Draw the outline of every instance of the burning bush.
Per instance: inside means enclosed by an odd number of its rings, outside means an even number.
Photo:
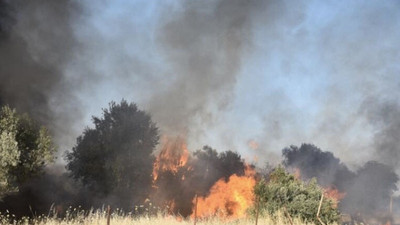
[[[205,218],[215,216],[226,219],[236,219],[245,217],[249,207],[253,205],[254,195],[253,190],[256,183],[254,167],[248,166],[246,168],[245,175],[241,176],[234,174],[229,177],[227,181],[223,178],[218,181],[211,187],[210,194],[205,197],[199,198],[196,213],[198,217]],[[194,204],[198,199],[193,200]],[[191,215],[194,216],[195,213]]]
[[[294,217],[298,217],[306,221],[311,221],[317,223],[317,213],[321,197],[324,191],[316,184],[316,179],[312,179],[309,183],[305,183],[285,171],[282,167],[277,167],[270,175],[270,179],[267,183],[265,180],[261,180],[255,187],[254,191],[260,205],[260,209],[261,213],[275,214],[277,211],[281,210],[287,214]],[[338,210],[335,206],[335,202],[331,199],[325,197],[321,205],[320,218],[324,223],[331,223],[338,222],[340,214]]]
[[[215,197],[218,198],[222,195],[227,194],[218,192],[217,186],[229,187],[239,180],[244,181],[243,186],[238,188],[232,187],[232,191],[246,192],[251,192],[255,183],[249,186],[246,181],[253,179],[249,176],[245,177],[246,171],[251,169],[246,167],[246,164],[239,154],[231,151],[227,151],[219,153],[210,147],[206,146],[201,150],[194,151],[194,154],[190,154],[183,138],[163,138],[162,142],[163,146],[155,161],[153,172],[153,192],[150,197],[151,201],[162,208],[168,208],[169,213],[186,217],[193,213],[193,200],[197,194],[199,197],[199,217],[205,217],[209,210],[207,209],[207,213],[202,213],[203,200],[208,202]],[[233,201],[227,200],[231,206],[227,207],[222,203],[221,209],[227,212],[225,216],[232,217],[236,217],[236,211],[247,211],[242,209],[247,207],[237,207],[237,201]],[[210,214],[214,214],[215,210],[211,210]],[[219,208],[220,204],[214,207]]]

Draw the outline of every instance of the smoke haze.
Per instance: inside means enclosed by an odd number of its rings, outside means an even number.
[[[399,47],[396,43],[400,36],[400,15],[397,1],[367,2],[356,1],[345,7],[345,2],[314,2],[304,3],[265,1],[169,1],[162,3],[151,1],[80,2],[72,1],[2,1],[0,5],[1,25],[1,102],[26,112],[50,127],[63,151],[72,147],[75,138],[89,122],[91,115],[95,115],[112,100],[126,98],[135,101],[151,113],[164,133],[187,136],[190,145],[195,148],[207,144],[223,149],[229,148],[240,152],[251,159],[257,156],[260,162],[279,157],[279,149],[291,143],[310,142],[333,151],[353,168],[371,159],[376,158],[392,165],[398,161],[398,148],[393,138],[398,130],[398,107],[399,67],[396,62],[399,57]],[[251,140],[258,143],[259,148],[255,150],[246,144]],[[388,112],[391,118],[381,118]]]
[[[282,161],[280,150],[289,144],[308,143],[329,150],[333,154],[317,154],[316,161],[328,160],[327,174],[333,168],[354,180],[369,180],[359,174],[371,167],[400,171],[400,148],[397,140],[400,135],[400,44],[400,5],[398,1],[304,1],[218,0],[190,1],[170,0],[161,2],[153,0],[134,1],[18,0],[0,0],[0,105],[7,104],[29,114],[50,129],[59,147],[59,156],[74,146],[76,138],[90,122],[91,116],[100,114],[110,101],[124,98],[150,113],[163,135],[180,136],[187,140],[189,149],[198,149],[204,145],[239,152],[246,160],[262,165],[268,161],[274,163]],[[341,177],[330,176],[322,181],[340,186]],[[295,158],[314,156],[314,152],[308,154],[298,154]],[[60,156],[58,164],[65,164]],[[367,164],[375,160],[378,164]]]
[[[344,163],[334,156],[331,152],[323,151],[314,145],[308,144],[303,144],[299,147],[293,146],[286,148],[282,151],[284,160],[283,163],[288,169],[299,169],[301,179],[308,180],[315,177],[320,185],[326,188],[333,188],[337,189],[344,194],[344,198],[339,202],[339,206],[342,212],[353,213],[362,212],[364,215],[373,214],[377,212],[387,212],[389,208],[390,197],[398,190],[396,183],[399,181],[399,177],[395,172],[394,167],[383,164],[376,161],[367,161],[361,168],[354,172],[350,171]]]

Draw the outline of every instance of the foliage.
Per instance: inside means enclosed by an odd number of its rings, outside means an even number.
[[[381,211],[388,210],[383,206],[386,206],[394,192],[398,189],[396,184],[400,180],[393,167],[374,161],[369,161],[362,166],[357,172],[355,177],[352,181],[351,185],[346,190],[346,198],[343,199],[342,203],[344,210],[353,213],[361,212],[364,214],[368,214],[377,211]]]
[[[355,176],[340,159],[335,157],[333,153],[328,151],[323,151],[315,145],[309,144],[303,144],[299,147],[295,146],[291,146],[282,150],[282,154],[284,159],[283,164],[286,168],[295,168],[301,170],[301,177],[304,179],[310,179],[314,177],[317,179],[319,185],[324,187],[333,186],[343,192],[353,180]]]
[[[152,153],[159,140],[158,129],[147,113],[138,109],[136,105],[123,100],[118,104],[112,101],[109,105],[109,109],[103,109],[103,118],[93,117],[94,128],[86,128],[82,136],[78,137],[76,146],[66,156],[66,160],[68,161],[67,168],[70,172],[72,177],[80,181],[93,192],[103,197],[111,194],[117,197],[118,202],[123,206],[143,202],[144,198],[148,193],[151,188],[151,179],[152,167],[154,159]]]
[[[279,211],[287,212],[291,217],[299,217],[305,221],[318,223],[316,216],[321,196],[323,191],[317,184],[315,179],[310,180],[310,182],[305,183],[297,179],[292,175],[286,172],[282,167],[277,167],[270,175],[270,179],[267,183],[263,178],[255,187],[255,194],[259,201],[261,211],[272,215]],[[321,208],[320,217],[324,223],[331,223],[338,222],[339,218],[339,213],[331,199],[324,198]]]
[[[17,190],[17,188],[30,178],[40,174],[43,170],[44,166],[54,160],[54,153],[56,150],[48,133],[46,128],[38,126],[34,121],[30,119],[28,115],[20,115],[16,113],[16,111],[7,106],[3,106],[0,111],[0,196]]]
[[[230,150],[218,153],[216,150],[208,146],[204,146],[202,150],[197,150],[194,154],[198,161],[198,164],[205,165],[208,167],[207,170],[216,170],[214,171],[209,171],[209,176],[215,176],[216,180],[215,181],[223,177],[227,179],[233,174],[242,175],[244,174],[245,166],[244,161],[241,157],[237,152],[230,151]]]

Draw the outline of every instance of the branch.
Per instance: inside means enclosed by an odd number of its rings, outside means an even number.
[[[291,225],[293,225],[293,221],[290,215],[287,210],[286,206],[284,205],[283,207],[284,211],[287,216],[287,218],[288,218]]]
[[[319,222],[323,225],[325,225],[325,223],[321,220],[319,216],[323,200],[324,196],[323,192],[321,195],[321,197],[318,209],[317,214],[316,216]]]

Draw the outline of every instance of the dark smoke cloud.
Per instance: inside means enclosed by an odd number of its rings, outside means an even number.
[[[348,186],[350,181],[355,177],[355,174],[348,169],[343,163],[330,152],[324,152],[316,146],[309,144],[303,144],[299,147],[295,146],[291,146],[282,150],[284,160],[283,163],[286,167],[300,169],[301,177],[305,179],[309,179],[316,177],[319,183],[320,184],[326,187],[333,186],[341,191],[345,190],[346,186]]]
[[[19,191],[17,193],[11,194],[3,198],[0,202],[0,212],[9,212],[19,218],[28,216],[31,217],[56,213],[60,216],[63,216],[69,207],[76,208],[80,206],[89,209],[92,205],[88,200],[92,194],[88,192],[66,175],[60,175],[63,168],[52,168],[52,171],[47,171],[43,176],[34,178],[19,187]]]
[[[324,151],[313,145],[309,144],[302,144],[300,147],[292,146],[283,150],[284,164],[287,168],[294,169],[296,168],[300,170],[301,178],[307,180],[315,177],[320,185],[326,188],[332,187],[337,188],[340,192],[345,193],[345,197],[340,201],[339,206],[343,212],[354,214],[360,212],[364,215],[371,214],[376,214],[388,212],[390,198],[398,189],[396,184],[399,180],[399,176],[396,174],[393,166],[386,165],[376,161],[367,161],[364,165],[354,172],[350,171],[345,164],[344,164],[330,152]]]
[[[10,31],[12,24],[13,26],[14,20],[11,14],[12,14],[12,10],[8,1],[3,0],[1,1],[0,2],[0,40],[6,37],[7,35]]]
[[[163,77],[169,81],[166,88],[161,88],[159,92],[155,93],[149,104],[149,109],[163,128],[170,132],[176,132],[181,135],[190,132],[203,131],[202,126],[212,123],[215,118],[214,113],[227,108],[232,100],[233,91],[241,66],[242,58],[245,54],[245,47],[249,45],[252,36],[251,25],[254,13],[260,5],[260,1],[221,0],[223,1],[180,1],[177,7],[169,7],[159,16],[162,20],[157,31],[157,39],[160,43],[161,51],[168,66],[167,72]]]
[[[369,161],[364,166],[357,170],[357,174],[351,184],[346,190],[346,197],[342,200],[341,205],[344,210],[352,212],[360,211],[366,214],[369,213],[380,213],[389,211],[389,207],[390,199],[394,192],[394,191],[398,190],[396,184],[399,180],[398,176],[395,172],[393,167],[374,161]]]
[[[342,11],[343,3],[299,3],[295,2],[222,0],[216,1],[171,1],[160,4],[150,1],[131,3],[117,1],[110,3],[104,1],[90,2],[37,0],[27,2],[2,0],[0,5],[1,31],[1,42],[0,101],[28,112],[49,126],[64,149],[72,146],[73,140],[90,120],[90,115],[95,114],[110,101],[124,98],[135,101],[151,113],[164,131],[188,136],[190,144],[226,145],[230,149],[245,151],[245,144],[250,138],[260,143],[260,149],[250,153],[259,155],[260,160],[267,160],[288,143],[311,142],[333,149],[344,161],[359,164],[374,158],[375,145],[369,136],[380,131],[380,127],[371,125],[360,106],[371,96],[375,98],[378,106],[389,96],[398,97],[399,78],[396,60],[400,54],[396,42],[400,37],[398,5],[395,1],[363,3],[355,2]],[[321,8],[331,13],[321,19],[317,12]],[[364,150],[362,155],[349,153],[351,149]],[[304,96],[299,104],[295,96]],[[318,80],[315,85],[308,85],[314,80]],[[238,117],[242,122],[234,123]],[[203,143],[210,140],[215,143]]]
[[[0,3],[0,31],[2,37],[0,41],[0,104],[7,104],[15,108],[22,113],[28,113],[35,119],[48,127],[56,138],[57,143],[61,145],[63,137],[71,134],[70,125],[75,118],[80,116],[79,106],[73,93],[74,86],[65,78],[64,69],[78,44],[75,39],[71,24],[71,20],[79,10],[76,4],[69,0],[55,1],[38,0],[32,1],[2,1]]]
[[[72,128],[75,121],[80,121],[81,116],[78,102],[73,92],[77,86],[68,79],[65,73],[65,67],[79,44],[75,39],[72,27],[72,20],[80,12],[78,4],[68,0],[53,1],[49,0],[15,1],[0,0],[0,106],[7,104],[17,109],[19,113],[27,113],[33,118],[50,129],[58,147],[65,148],[66,140],[75,139],[75,133]],[[64,206],[63,212],[69,205],[74,206],[85,203],[81,187],[63,174],[63,166],[52,166],[41,176],[32,178],[19,187],[19,191],[4,198],[0,203],[0,210],[4,212],[7,209],[12,213],[18,216],[32,216],[43,213],[48,214],[51,205]]]
[[[312,3],[255,0],[171,1],[164,3],[145,1],[138,3],[96,1],[0,0],[0,104],[9,104],[22,112],[26,112],[50,128],[62,151],[72,147],[75,138],[94,115],[111,100],[131,99],[148,110],[165,133],[185,135],[193,142],[206,141],[226,144],[226,148],[237,150],[240,143],[255,139],[259,146],[254,152],[261,160],[268,160],[287,143],[310,142],[334,150],[336,154],[352,168],[358,168],[369,160],[374,159],[398,168],[399,150],[396,140],[399,135],[399,59],[400,18],[398,1],[344,2],[332,1]],[[349,172],[346,166],[332,154],[319,153],[310,146],[304,149],[309,159],[293,152],[293,158],[301,158],[302,162],[295,161],[300,167],[309,163],[314,166],[306,174],[319,177],[326,183],[331,183],[342,189],[340,178],[357,176],[358,172]],[[330,176],[324,177],[316,171],[324,171]],[[315,163],[310,159],[323,161],[327,164]],[[117,11],[113,6],[123,4]]]

